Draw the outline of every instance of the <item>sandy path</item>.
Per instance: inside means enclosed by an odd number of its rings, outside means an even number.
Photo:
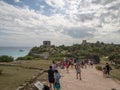
[[[120,84],[116,83],[115,81],[110,78],[103,78],[102,73],[103,72],[98,71],[94,68],[88,68],[86,69],[82,69],[82,80],[76,79],[75,74],[76,74],[74,69],[70,69],[70,73],[66,73],[66,70],[62,69],[60,69],[60,72],[62,76],[65,76],[61,78],[61,90],[111,90],[112,88],[116,88],[116,90],[120,90]]]

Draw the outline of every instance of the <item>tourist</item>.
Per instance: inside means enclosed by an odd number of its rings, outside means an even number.
[[[79,61],[78,58],[75,58],[74,61],[74,65],[76,68],[76,63]]]
[[[60,80],[61,76],[59,72],[58,71],[58,70],[53,71],[55,72],[55,78],[54,89],[56,90],[60,90]]]
[[[89,68],[91,65],[91,60],[89,58],[88,63]]]
[[[106,68],[104,66],[102,70],[103,72],[103,77],[106,78]]]
[[[87,60],[82,60],[81,65],[81,67],[86,69],[87,67]]]
[[[70,62],[71,69],[73,69],[74,61],[73,57],[72,59],[71,57]]]
[[[64,66],[64,61],[62,60],[60,64],[60,68],[62,69],[66,68]]]
[[[63,66],[65,69],[67,64],[66,63],[67,59],[65,58],[64,58],[63,62]]]
[[[49,85],[50,89],[52,90],[52,85],[53,85],[55,81],[54,76],[54,69],[53,71],[52,66],[50,66],[48,71],[48,75]]]
[[[81,67],[80,62],[77,62],[75,67],[76,71],[76,79],[78,79],[78,76],[81,81]]]
[[[106,67],[105,65],[107,77],[109,77],[110,73],[110,72],[112,69],[108,63],[106,63]]]
[[[89,67],[92,67],[93,69],[93,64],[94,64],[93,60],[89,60]]]
[[[53,60],[51,67],[52,65],[52,69],[55,70],[57,69],[57,63],[54,61]]]
[[[70,60],[66,60],[66,70],[68,74],[69,72]]]
[[[84,62],[85,70],[87,68],[87,64],[88,64],[87,60],[84,60]]]

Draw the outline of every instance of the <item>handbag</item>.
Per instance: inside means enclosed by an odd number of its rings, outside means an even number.
[[[55,89],[60,89],[60,83],[55,83],[54,86]]]

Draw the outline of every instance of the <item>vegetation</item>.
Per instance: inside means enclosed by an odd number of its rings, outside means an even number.
[[[8,63],[4,63],[7,64],[13,64],[16,66],[2,66],[1,64],[0,69],[5,72],[2,72],[1,76],[0,74],[0,88],[3,90],[16,90],[18,87],[19,86],[25,83],[26,82],[31,80],[31,77],[32,79],[34,75],[38,75],[39,72],[40,74],[40,70],[36,69],[37,68],[42,69],[46,69],[44,70],[48,69],[48,68],[51,63],[51,61],[41,60],[35,60],[37,61],[33,60],[29,61],[24,60],[26,61],[21,60],[23,61],[19,61]],[[39,81],[46,81],[47,79],[47,75],[46,73],[42,75],[43,76],[38,77]],[[29,90],[31,89],[27,89],[25,90]]]
[[[0,76],[2,74],[3,70],[0,70]]]
[[[120,69],[115,69],[111,70],[111,71],[110,75],[114,78],[118,80],[120,80]]]
[[[102,65],[106,65],[104,64],[107,63],[111,62],[112,69],[113,68],[114,68],[111,73],[112,73],[111,75],[114,75],[112,76],[118,78],[119,75],[120,77],[120,74],[116,71],[119,71],[120,67],[120,46],[119,44],[115,44],[111,43],[112,44],[108,44],[101,42],[97,41],[96,43],[92,43],[80,44],[74,44],[71,46],[67,46],[63,45],[54,47],[42,47],[44,46],[37,47],[33,47],[29,53],[28,56],[29,56],[33,59],[29,59],[30,60],[35,59],[33,60],[40,58],[44,58],[39,55],[42,54],[46,52],[50,53],[49,54],[49,58],[47,59],[52,60],[63,60],[64,57],[72,58],[77,57],[81,60],[86,60],[91,59],[95,61],[93,62],[97,64],[100,66],[96,66],[96,69],[101,70],[102,70]],[[25,60],[27,60],[26,58],[22,58]],[[116,72],[116,76],[115,74],[113,74],[113,73]]]
[[[5,55],[1,56],[0,57],[0,62],[11,62],[15,59],[13,57]]]
[[[22,57],[19,57],[15,60],[33,60],[33,57],[31,56],[26,56]]]
[[[108,57],[110,61],[116,64],[116,65],[120,64],[120,54],[114,53],[112,54]]]
[[[34,58],[38,58],[40,57],[39,54],[43,54],[44,52],[48,52],[49,54],[49,58],[47,59],[62,60],[63,58],[64,57],[69,57],[69,58],[73,57],[77,57],[81,59],[93,59],[95,63],[100,63],[100,58],[103,57],[107,57],[111,58],[108,60],[115,62],[113,63],[117,63],[117,65],[120,61],[120,54],[119,56],[120,50],[120,45],[115,44],[111,43],[113,44],[106,44],[102,42],[97,41],[96,43],[87,43],[83,45],[84,44],[75,44],[71,46],[67,46],[63,45],[54,47],[41,47],[43,46],[37,47],[33,47],[29,53],[28,55],[33,57]],[[38,54],[38,56],[36,55],[34,54]]]
[[[94,67],[98,70],[102,71],[102,67],[100,65],[98,66]]]
[[[111,77],[115,79],[120,80],[120,64],[117,64],[117,65],[113,63],[111,63],[111,61],[109,61],[109,58],[106,57],[103,57],[101,58],[101,62],[100,63],[96,65],[96,69],[99,70],[99,67],[101,71],[101,67],[104,67],[106,63],[109,63],[111,67],[113,69],[111,70],[110,75]],[[100,66],[100,67],[99,66]]]

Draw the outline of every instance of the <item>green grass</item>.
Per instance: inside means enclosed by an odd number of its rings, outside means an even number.
[[[38,74],[40,71],[41,70],[29,69],[28,69],[20,67],[3,66],[2,66],[0,66],[0,69],[3,70],[2,74],[0,76],[0,89],[3,90],[14,90],[20,85],[24,83],[26,82],[24,81],[29,81],[33,76]],[[44,69],[48,69],[48,68],[51,63],[51,61],[39,60],[35,61],[24,61],[14,62],[15,65],[27,67],[31,67]],[[43,76],[45,78],[47,78],[47,75],[44,76],[44,75],[41,77],[39,77],[39,80],[42,80]]]
[[[115,69],[111,71],[111,75],[112,77],[118,79],[116,80],[120,80],[120,69]]]
[[[26,80],[30,79],[33,75],[38,73],[40,71],[36,70],[24,69],[19,67],[15,67],[5,66],[0,66],[0,67],[3,71],[2,75],[0,77],[0,88],[3,90],[12,90],[16,89],[19,85],[23,84]]]

